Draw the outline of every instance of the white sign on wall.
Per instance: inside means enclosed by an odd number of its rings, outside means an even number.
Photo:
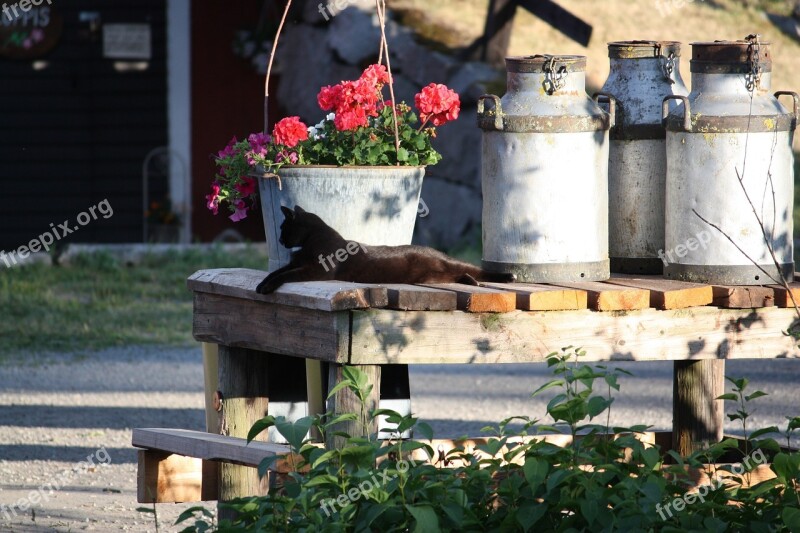
[[[151,59],[151,29],[149,24],[104,24],[103,29],[103,57],[115,59],[128,59],[147,60]]]

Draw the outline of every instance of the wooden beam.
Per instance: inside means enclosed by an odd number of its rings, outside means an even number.
[[[188,278],[187,286],[191,291],[236,297],[242,299],[326,311],[336,311],[372,307],[384,307],[387,302],[386,290],[381,287],[340,281],[317,281],[284,284],[273,293],[266,295],[255,293],[256,286],[266,277],[267,272],[252,269],[234,268],[232,269],[211,269],[197,271]]]
[[[782,285],[769,285],[768,287],[774,291],[774,304],[780,308],[794,307],[794,305],[788,291]],[[794,282],[789,283],[789,288],[796,302],[800,307],[800,283]]]
[[[384,286],[388,293],[388,308],[402,310],[438,311],[447,310],[455,310],[457,307],[457,296],[453,291],[436,289],[428,287],[411,285],[395,284],[388,284]]]
[[[175,503],[205,501],[217,499],[217,494],[210,492],[203,494],[203,461],[198,458],[181,456],[162,451],[146,450],[138,450],[137,488],[137,503]]]
[[[650,291],[650,306],[659,309],[678,309],[706,305],[710,304],[713,299],[713,291],[711,285],[706,285],[673,280],[669,280],[656,277],[647,277],[647,278],[617,274],[613,274],[608,283],[629,287],[644,289]]]
[[[222,398],[222,410],[220,414],[220,435],[245,438],[253,424],[268,414],[269,392],[267,382],[269,360],[260,352],[239,347],[219,346],[219,388]],[[268,478],[260,479],[257,471],[241,465],[224,462],[220,468],[219,501],[224,502],[245,496],[265,495],[268,490]],[[220,506],[219,511],[221,517],[234,518],[232,510]],[[265,441],[268,437],[265,431],[253,440]]]
[[[347,362],[349,350],[349,317],[346,311],[333,313],[317,310],[286,306],[222,295],[194,292],[193,335],[196,340],[225,345],[333,362]]]
[[[717,360],[673,361],[673,438],[672,449],[684,457],[722,440],[724,419],[723,400],[715,399],[724,393],[725,359]]]
[[[517,296],[516,306],[518,310],[535,311],[574,310],[587,308],[587,292],[583,290],[566,288],[549,285],[529,283],[497,283],[485,282],[481,286],[514,292]]]
[[[289,454],[290,449],[287,444],[278,444],[254,440],[248,444],[245,438],[227,436],[191,430],[163,428],[134,428],[132,432],[132,446],[192,457],[209,461],[223,461],[241,465],[255,467],[266,457]],[[285,471],[281,462],[276,462],[271,465],[271,469],[275,471]]]
[[[621,286],[609,283],[597,282],[576,282],[572,283],[558,283],[554,285],[587,291],[589,308],[600,311],[611,311],[645,309],[650,306],[650,295],[648,290]]]
[[[713,285],[713,305],[718,307],[743,309],[760,308],[769,307],[775,304],[774,289],[766,286],[723,286]]]
[[[571,13],[552,0],[516,0],[517,4],[549,24],[554,28],[573,40],[584,46],[588,46],[590,41],[593,29],[591,25]]]
[[[441,283],[439,284],[423,284],[423,286],[444,290],[448,290],[454,292],[457,297],[457,306],[459,310],[475,313],[486,312],[497,312],[501,313],[516,310],[516,295],[512,292],[477,286],[454,283]]]
[[[707,306],[694,308],[663,311],[651,309],[612,313],[588,311],[536,312],[517,311],[503,314],[475,314],[456,311],[431,313],[381,310],[353,310],[351,364],[490,363],[539,362],[568,343],[587,350],[586,361],[715,359],[800,357],[800,350],[789,337],[782,334],[796,319],[793,309],[766,308],[757,310],[720,309]]]

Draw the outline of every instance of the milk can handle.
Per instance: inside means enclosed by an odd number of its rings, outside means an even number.
[[[682,101],[684,105],[683,112],[684,112],[683,119],[683,130],[689,132],[692,130],[691,121],[691,111],[689,101],[687,97],[682,95],[667,95],[662,102],[662,125],[666,127],[669,111],[668,102],[671,100],[678,100]]]
[[[484,115],[484,103],[485,99],[490,99],[493,101],[495,110],[494,125],[495,129],[499,131],[503,130],[502,108],[500,99],[498,96],[490,94],[486,94],[479,96],[477,104],[477,115]]]
[[[774,93],[776,99],[781,96],[788,95],[793,98],[793,113],[795,117],[796,122],[800,122],[800,95],[793,91],[778,91]]]
[[[592,98],[596,104],[600,105],[600,98],[603,97],[608,99],[610,120],[609,123],[610,128],[614,128],[617,125],[616,118],[617,100],[612,94],[604,92],[595,92]],[[619,108],[621,115],[623,110],[621,105]]]

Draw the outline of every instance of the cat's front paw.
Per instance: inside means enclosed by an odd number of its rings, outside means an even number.
[[[256,288],[256,292],[260,294],[268,294],[274,292],[281,284],[273,278],[271,280],[268,275]]]

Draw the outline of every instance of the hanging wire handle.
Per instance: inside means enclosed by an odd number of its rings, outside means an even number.
[[[546,55],[543,70],[545,74],[545,78],[543,82],[543,88],[548,95],[552,95],[565,86],[567,70],[565,64],[557,68],[556,60],[556,56],[552,56]]]
[[[674,51],[672,51],[666,56],[664,57],[661,43],[656,43],[654,47],[654,52],[656,57],[661,59],[661,66],[664,77],[670,84],[674,84],[676,81],[671,77],[675,69],[675,63],[676,59]]]
[[[760,89],[760,83],[763,70],[760,60],[760,38],[759,34],[750,34],[745,39],[748,43],[748,58],[749,70],[745,76],[746,89],[751,93],[756,89]]]

